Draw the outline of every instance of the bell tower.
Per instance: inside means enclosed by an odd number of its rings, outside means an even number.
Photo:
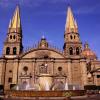
[[[11,20],[10,21],[8,29],[8,31],[6,39],[4,43],[3,54],[3,56],[8,57],[13,57],[11,58],[16,57],[22,52],[23,48],[22,43],[22,29],[21,24],[20,13],[19,6],[17,6],[15,10],[14,14]]]
[[[65,26],[64,41],[64,52],[65,56],[71,56],[72,57],[76,55],[77,56],[79,56],[81,53],[82,44],[80,38],[78,31],[78,26],[76,20],[75,20],[70,6],[69,5],[67,13],[67,17]]]

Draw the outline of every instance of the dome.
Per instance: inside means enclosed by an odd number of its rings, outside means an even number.
[[[85,43],[84,48],[83,52],[82,50],[82,55],[87,58],[90,59],[97,59],[97,57],[95,53],[90,49],[88,43]]]

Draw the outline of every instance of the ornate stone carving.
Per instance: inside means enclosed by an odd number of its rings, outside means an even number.
[[[39,58],[49,58],[50,56],[50,52],[48,51],[37,51],[35,54],[36,57]]]

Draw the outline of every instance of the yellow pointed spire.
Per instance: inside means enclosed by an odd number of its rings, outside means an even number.
[[[10,20],[9,27],[10,31],[12,31],[17,32],[20,28],[21,30],[21,24],[20,15],[19,6],[17,6],[14,13],[12,20]]]
[[[77,21],[75,19],[75,27],[78,28]]]
[[[75,24],[76,32],[78,32],[78,28],[77,21],[75,19]]]
[[[11,20],[10,18],[9,29],[11,26]]]
[[[67,16],[65,28],[65,31],[68,33],[73,32],[77,32],[78,30],[77,22],[75,20],[71,9],[70,6],[68,7]]]

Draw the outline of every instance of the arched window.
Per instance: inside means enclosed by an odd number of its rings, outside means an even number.
[[[10,53],[10,47],[7,47],[6,50],[6,55],[9,55]]]
[[[79,55],[80,51],[79,52],[79,47],[77,47],[76,50],[76,55]]]
[[[76,38],[75,34],[74,36],[74,40]]]
[[[12,78],[10,76],[8,79],[9,84],[10,83],[12,83]]]
[[[14,34],[13,39],[15,39],[15,35]]]
[[[26,75],[27,75],[28,69],[28,68],[29,67],[25,66],[24,65],[23,70],[25,74]]]
[[[69,49],[69,54],[72,55],[73,55],[73,48],[71,46]]]
[[[13,49],[13,54],[16,55],[17,48],[15,46]]]
[[[72,35],[70,35],[70,38],[73,39]]]
[[[12,39],[12,35],[10,35],[10,39]]]

